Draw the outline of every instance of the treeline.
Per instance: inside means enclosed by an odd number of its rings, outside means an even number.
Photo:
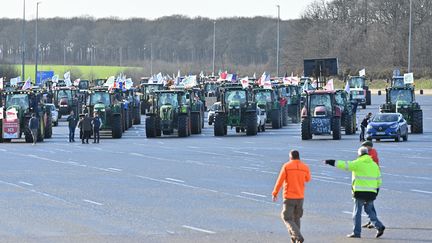
[[[153,72],[162,71],[173,74],[179,67],[184,72],[212,71],[214,20],[206,18],[189,18],[182,16],[170,16],[154,20],[138,19],[121,20],[115,19],[71,18],[40,19],[38,24],[40,58],[39,63],[50,64],[81,65],[114,65],[143,67],[148,73],[152,64]],[[388,77],[394,68],[406,69],[408,57],[409,0],[336,0],[329,2],[319,0],[308,7],[301,19],[280,22],[281,47],[280,74],[291,73],[302,74],[303,58],[326,57],[339,57],[340,71],[345,74],[355,74],[360,68],[366,68],[369,75],[379,78]],[[216,20],[216,70],[225,70],[250,75],[264,71],[275,73],[276,55],[276,34],[277,18],[255,17],[253,18],[224,18]],[[413,0],[412,67],[417,76],[432,76],[432,50],[431,46],[432,34],[432,1],[424,0]],[[21,62],[21,34],[22,22],[18,19],[0,19],[0,63],[13,63],[17,64]],[[33,63],[35,56],[35,21],[27,21],[26,26],[26,62]]]

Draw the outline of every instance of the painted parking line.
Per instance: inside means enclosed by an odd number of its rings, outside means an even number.
[[[216,232],[200,228],[186,225],[182,225],[182,227],[188,229],[196,231],[205,233],[210,234],[215,234]]]
[[[21,184],[29,186],[33,186],[33,184],[27,182],[21,181],[19,181],[19,184]]]
[[[83,199],[83,201],[88,203],[100,206],[103,206],[103,204],[101,203],[86,199]]]
[[[165,178],[165,180],[174,181],[175,182],[184,183],[185,181],[177,179],[171,178]]]
[[[252,193],[248,192],[241,192],[242,194],[254,196],[264,198],[268,197],[267,196],[259,194]]]
[[[419,190],[415,189],[411,189],[411,191],[416,192],[428,194],[432,194],[432,192],[430,191]]]

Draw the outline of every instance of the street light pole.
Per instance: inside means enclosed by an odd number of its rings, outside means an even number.
[[[408,46],[409,44],[408,51],[408,73],[412,72],[411,71],[411,48],[412,30],[412,0],[410,0],[409,24],[409,41]]]
[[[37,83],[37,79],[38,65],[38,56],[39,52],[38,39],[38,10],[39,4],[42,2],[37,2],[36,5],[36,13],[35,30],[35,84]]]
[[[213,36],[213,60],[212,64],[213,62],[212,67],[212,76],[215,76],[215,35],[216,25],[216,21],[212,22],[214,23]]]
[[[278,11],[277,28],[277,44],[276,61],[276,76],[279,77],[279,56],[280,34],[280,7],[281,6],[277,5]]]
[[[151,76],[153,76],[153,54],[152,47],[152,43],[150,43],[150,66]]]
[[[25,16],[25,8],[26,2],[27,1],[23,0],[23,12],[22,29],[22,80],[26,79],[25,78],[25,21],[26,23]]]

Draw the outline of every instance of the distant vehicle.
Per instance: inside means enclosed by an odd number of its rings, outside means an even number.
[[[378,141],[381,139],[393,139],[398,143],[402,137],[403,141],[408,141],[408,125],[402,114],[398,113],[379,113],[373,117],[371,121],[367,127],[366,138],[368,140],[376,139]]]
[[[366,77],[362,76],[352,76],[347,80],[350,90],[350,99],[358,102],[356,103],[364,109],[366,109],[366,105],[371,105],[371,92],[366,84]]]
[[[214,123],[215,113],[216,113],[215,111],[220,109],[221,107],[221,102],[216,102],[209,108],[208,113],[208,124],[211,125]]]
[[[58,122],[59,116],[58,111],[56,109],[55,105],[51,103],[47,103],[45,104],[47,108],[51,110],[52,122],[53,126],[58,126]]]
[[[265,126],[267,121],[267,117],[266,110],[264,109],[260,109],[258,106],[257,109],[257,131],[265,132]]]

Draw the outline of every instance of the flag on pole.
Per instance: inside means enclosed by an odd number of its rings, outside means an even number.
[[[329,80],[324,88],[326,90],[334,90],[334,86],[333,79],[332,79],[330,80]]]
[[[52,82],[54,83],[58,83],[59,77],[59,75],[54,75],[52,78]]]
[[[162,84],[164,80],[163,77],[162,73],[160,72],[159,72],[156,77],[157,81],[158,84]]]
[[[220,79],[225,80],[226,80],[228,75],[227,71],[224,72],[220,74]]]
[[[0,78],[0,90],[3,90],[4,89],[3,78]]]
[[[366,74],[365,69],[363,69],[359,71],[359,76],[366,76]]]
[[[21,89],[24,90],[30,89],[31,87],[31,78],[29,77],[25,82]]]
[[[70,71],[69,71],[65,73],[64,76],[64,81],[67,87],[71,86],[72,84],[70,78]]]
[[[347,80],[345,87],[345,91],[348,93],[350,93],[350,86],[348,81]]]
[[[245,89],[249,87],[249,81],[248,76],[242,79],[241,80],[242,87]]]
[[[17,84],[21,81],[21,77],[15,77],[17,78],[12,78],[10,81],[10,85],[13,86],[17,86]]]
[[[75,81],[74,79],[73,85],[75,86],[79,86],[79,84],[81,80],[82,79],[76,79]]]

